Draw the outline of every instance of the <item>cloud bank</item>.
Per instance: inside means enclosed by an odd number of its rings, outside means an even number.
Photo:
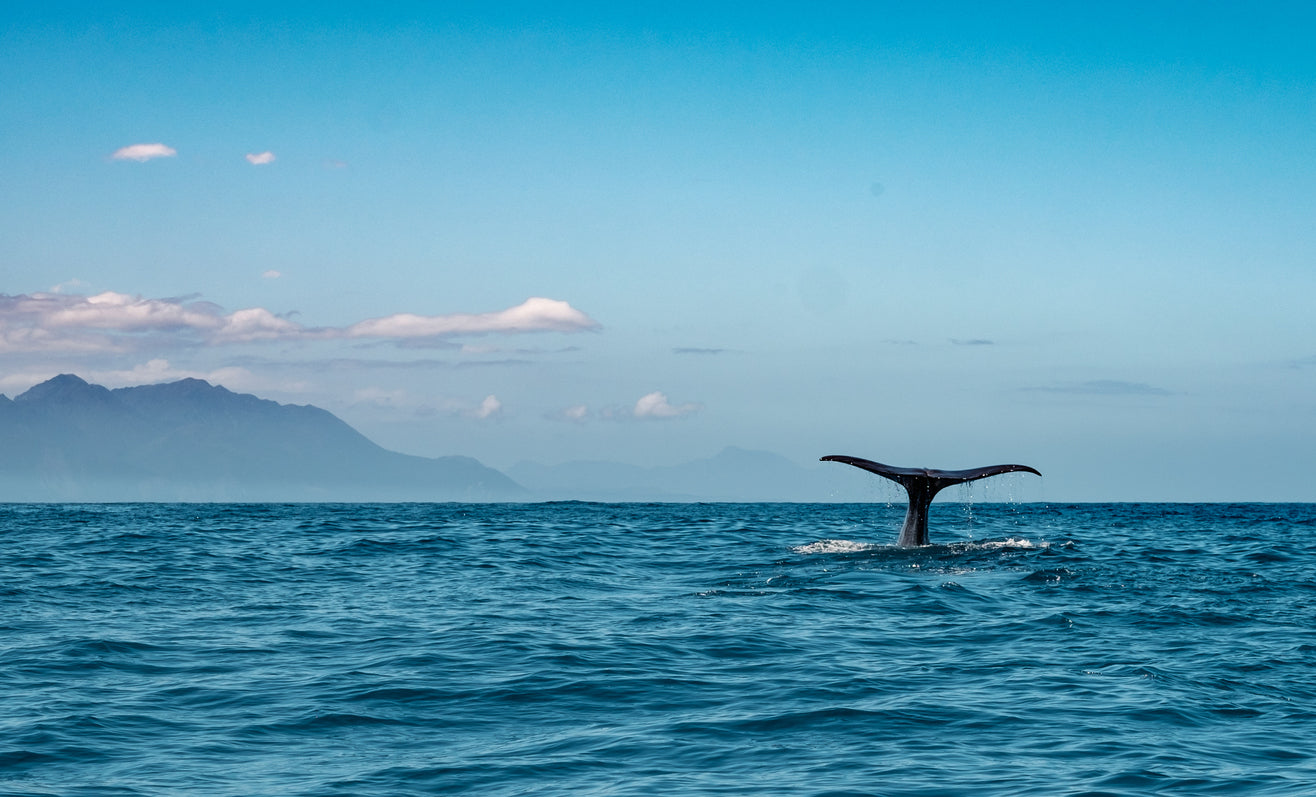
[[[126,146],[115,151],[110,157],[114,160],[131,160],[140,162],[163,157],[172,157],[177,154],[176,150],[162,143],[145,143]]]
[[[571,332],[598,329],[598,323],[566,302],[534,297],[512,308],[488,313],[426,316],[399,314],[359,322],[346,327],[307,327],[264,308],[254,307],[227,313],[213,303],[182,298],[152,299],[109,291],[92,296],[46,293],[27,295],[0,295],[0,352],[126,352],[150,346],[202,346],[249,343],[347,339],[377,339],[397,341],[502,333]]]

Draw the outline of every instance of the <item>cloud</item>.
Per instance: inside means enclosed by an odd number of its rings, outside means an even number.
[[[401,389],[387,390],[377,387],[368,387],[355,389],[352,396],[352,404],[364,404],[385,407],[409,406],[410,400],[406,391]]]
[[[76,278],[72,278],[52,287],[50,291],[57,294],[62,293],[67,290],[75,290],[81,288],[89,287],[88,283]]]
[[[994,345],[994,341],[986,339],[950,339],[950,341],[953,345],[962,346],[975,346]]]
[[[398,314],[360,322],[347,328],[344,333],[349,337],[418,338],[493,333],[551,331],[568,332],[598,328],[598,323],[565,302],[533,296],[518,306],[495,312],[479,314],[457,314],[438,316],[421,316],[410,314]]]
[[[140,162],[163,157],[172,157],[177,154],[176,150],[161,143],[152,143],[150,144],[136,144],[123,147],[115,151],[110,157],[114,160],[132,160]]]
[[[278,316],[263,308],[250,308],[237,311],[223,318],[223,323],[211,336],[212,342],[223,343],[231,342],[240,343],[267,340],[287,340],[314,336],[315,332],[307,330],[295,322]]]
[[[1172,395],[1169,391],[1143,383],[1114,380],[1091,380],[1083,382],[1022,388],[1024,391],[1113,396],[1157,396]]]
[[[642,419],[671,419],[694,413],[701,409],[701,405],[694,403],[687,403],[679,405],[672,405],[665,394],[659,391],[654,391],[640,398],[634,406],[632,413],[635,418]]]
[[[269,151],[258,153],[249,153],[245,155],[245,159],[252,165],[265,165],[276,161],[276,156]]]
[[[590,413],[587,405],[583,404],[577,404],[562,409],[555,412],[546,414],[544,417],[550,420],[571,422],[576,423],[583,423],[589,419]]]
[[[500,400],[494,395],[490,394],[484,398],[478,408],[472,411],[470,416],[482,420],[500,417],[502,413],[503,406]]]
[[[434,417],[461,418],[481,421],[501,419],[504,412],[503,403],[492,393],[476,404],[467,399],[446,396],[439,396],[423,399],[403,389],[389,389],[372,386],[356,389],[352,395],[352,407],[367,407],[386,416],[430,418]]]
[[[402,314],[368,320],[346,327],[310,328],[259,306],[227,313],[212,303],[180,298],[152,299],[109,291],[90,296],[43,293],[28,295],[0,295],[0,352],[36,351],[97,352],[130,351],[148,345],[196,346],[278,341],[298,341],[371,338],[394,342],[496,333],[569,332],[596,329],[600,325],[565,302],[534,297],[514,307],[492,313],[425,316]]]
[[[263,272],[261,276],[265,279],[278,279],[283,276],[282,272],[277,270],[271,269]]]
[[[672,350],[674,354],[714,355],[721,354],[727,349],[719,348],[681,347],[677,347]]]

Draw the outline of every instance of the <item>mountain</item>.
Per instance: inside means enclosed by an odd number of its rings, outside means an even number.
[[[509,475],[541,499],[612,501],[801,502],[874,501],[875,479],[852,469],[827,466],[804,468],[777,454],[729,447],[712,457],[673,466],[638,466],[606,461],[574,461],[553,466],[523,461],[508,469]]]
[[[35,386],[16,398],[0,400],[0,501],[443,501],[525,500],[527,491],[506,476],[467,457],[428,458],[404,455],[381,448],[331,413],[313,406],[285,405],[228,390],[197,379],[111,390],[66,373]]]

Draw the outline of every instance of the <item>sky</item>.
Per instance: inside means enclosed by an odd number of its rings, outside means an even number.
[[[710,456],[727,446],[776,452],[806,466],[826,454],[849,454],[901,466],[961,468],[1016,461],[1041,470],[1024,501],[1316,501],[1316,79],[1316,11],[1310,5],[1218,3],[756,5],[674,3],[634,10],[618,4],[345,4],[222,4],[198,12],[176,4],[4,4],[0,25],[0,391],[11,397],[60,372],[114,387],[194,377],[283,402],[324,406],[388,449],[427,456],[466,454],[494,467],[590,459],[665,466]]]

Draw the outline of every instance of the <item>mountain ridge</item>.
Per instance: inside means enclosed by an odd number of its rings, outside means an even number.
[[[443,501],[526,500],[528,492],[505,475],[467,456],[418,457],[385,450],[330,412],[311,405],[286,405],[194,379],[110,390],[71,374],[61,374],[0,404],[0,500],[41,501],[328,501]]]
[[[730,446],[711,456],[676,465],[644,466],[601,460],[582,460],[552,465],[521,461],[503,473],[466,456],[421,457],[386,450],[331,412],[312,405],[283,404],[195,379],[111,389],[62,373],[12,398],[0,394],[0,501],[51,502],[190,501],[194,502],[515,501],[577,500],[612,502],[821,502],[874,500],[874,481],[865,475],[828,467],[805,468],[778,454]]]

